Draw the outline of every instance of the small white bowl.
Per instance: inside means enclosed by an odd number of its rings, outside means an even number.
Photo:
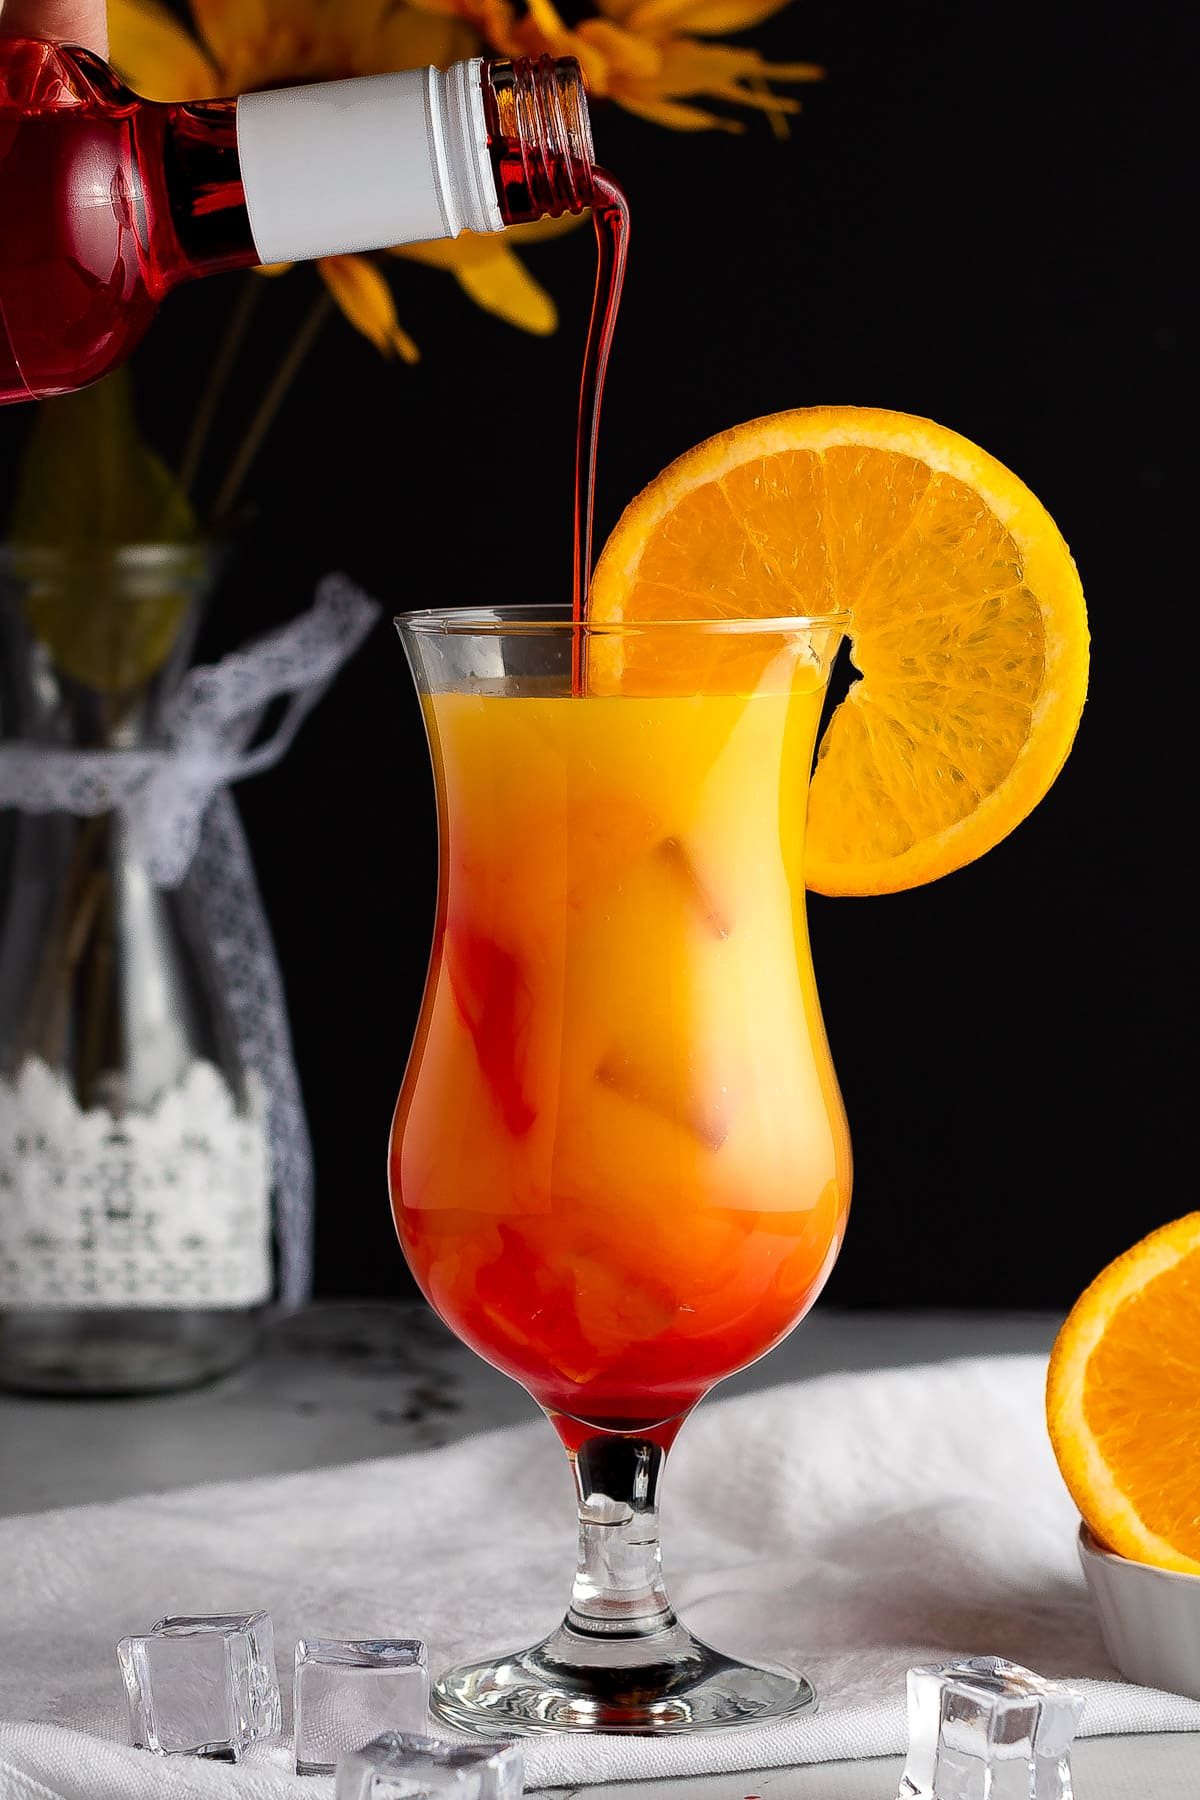
[[[1102,1636],[1110,1659],[1123,1675],[1135,1682],[1200,1700],[1200,1576],[1156,1568],[1103,1549],[1081,1523],[1077,1546],[1083,1572],[1099,1617]]]

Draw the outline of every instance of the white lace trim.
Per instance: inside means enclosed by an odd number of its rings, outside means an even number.
[[[103,1107],[80,1110],[67,1080],[38,1059],[26,1061],[15,1080],[0,1079],[0,1307],[244,1308],[265,1302],[272,1295],[271,1170],[266,1097],[261,1079],[250,1077],[248,1110],[241,1111],[217,1067],[198,1059],[152,1109],[118,1116]]]
[[[341,575],[323,577],[310,610],[213,665],[191,668],[166,707],[166,744],[156,748],[84,750],[13,740],[0,744],[0,804],[31,812],[62,811],[90,817],[121,807],[125,810],[151,879],[163,889],[180,885],[197,851],[204,814],[213,796],[239,780],[272,768],[289,748],[304,719],[327,690],[333,678],[379,617],[380,607]],[[285,697],[288,702],[275,733],[254,748],[247,748],[270,702]]]

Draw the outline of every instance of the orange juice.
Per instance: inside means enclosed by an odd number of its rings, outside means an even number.
[[[717,1380],[762,1355],[804,1315],[833,1267],[851,1189],[849,1139],[817,1002],[804,912],[803,807],[825,677],[802,665],[752,692],[647,697],[488,692],[433,693],[423,700],[438,784],[441,883],[432,959],[419,1025],[392,1127],[390,1175],[396,1225],[409,1265],[430,1303],[462,1339],[553,1411],[605,1428],[630,1429],[679,1416]]]

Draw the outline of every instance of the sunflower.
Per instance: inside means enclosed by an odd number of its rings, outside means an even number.
[[[573,56],[580,62],[592,99],[610,99],[631,112],[676,130],[743,129],[741,121],[687,103],[699,96],[762,110],[776,122],[799,108],[798,100],[774,93],[770,82],[820,80],[824,71],[809,62],[771,64],[752,48],[703,41],[709,34],[750,28],[783,8],[790,0],[599,0],[599,16],[585,18],[572,29],[564,21],[551,0],[529,0],[525,17],[508,25],[505,54]],[[440,10],[442,0],[414,0]]]
[[[504,0],[189,0],[191,30],[160,0],[108,0],[112,61],[131,89],[153,100],[207,99],[268,88],[430,65],[441,67],[470,56],[575,55],[594,99],[610,99],[632,112],[674,128],[739,128],[738,123],[687,103],[700,95],[766,110],[776,121],[798,103],[771,91],[769,80],[809,80],[821,73],[810,64],[769,65],[753,50],[700,40],[708,33],[747,28],[779,10],[789,0],[598,0],[600,14],[569,28],[550,0],[530,0],[523,12]],[[452,241],[397,247],[392,254],[446,271],[479,307],[530,333],[550,334],[558,325],[555,304],[517,255],[517,246],[570,228],[578,221],[569,217],[491,234],[464,233]],[[418,347],[400,322],[391,285],[378,258],[352,253],[318,260],[318,271],[345,318],[384,354],[417,361]]]

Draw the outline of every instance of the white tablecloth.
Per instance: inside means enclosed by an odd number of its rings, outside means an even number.
[[[720,1649],[803,1667],[822,1697],[816,1714],[773,1726],[680,1737],[621,1739],[566,1735],[526,1740],[527,1786],[690,1774],[902,1753],[907,1742],[904,1673],[912,1663],[995,1653],[1078,1686],[1087,1698],[1080,1734],[1200,1729],[1200,1703],[1121,1682],[1107,1661],[1075,1554],[1077,1518],[1048,1448],[1042,1404],[1044,1357],[1009,1355],[821,1378],[703,1404],[679,1438],[664,1483],[663,1541],[669,1588],[689,1624]],[[330,1800],[333,1779],[292,1775],[290,1743],[257,1746],[237,1768],[132,1751],[114,1643],[165,1614],[270,1610],[289,1733],[292,1651],[299,1636],[424,1638],[432,1666],[533,1641],[561,1618],[574,1562],[573,1498],[565,1461],[549,1426],[539,1420],[428,1452],[291,1476],[222,1484],[0,1520],[0,1721],[0,1800],[251,1800]]]

